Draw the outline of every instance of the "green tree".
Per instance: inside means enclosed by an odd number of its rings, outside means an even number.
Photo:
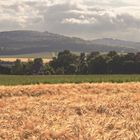
[[[49,64],[45,64],[43,68],[43,73],[46,75],[51,75],[55,73],[53,69]]]
[[[95,51],[96,52],[91,52],[91,53],[87,55],[87,60],[88,62],[96,57],[100,55],[100,53]]]
[[[78,56],[75,56],[77,55],[71,53],[70,51],[66,50],[64,51],[59,53],[57,58],[53,58],[53,60],[49,63],[50,65],[54,70],[63,69],[64,73],[65,74],[69,74],[73,72],[70,72],[70,69],[72,65],[76,65],[74,66],[78,67]],[[75,74],[77,71],[77,67],[74,72]]]
[[[124,55],[117,55],[115,56],[111,59],[109,60],[107,64],[108,66],[108,72],[111,74],[119,74],[123,73],[124,70],[123,69]]]
[[[87,74],[88,70],[88,66],[85,53],[81,53],[79,59],[78,73],[81,74]]]
[[[124,61],[123,64],[124,72],[125,74],[129,74],[136,73],[136,71],[135,66],[136,66],[134,61],[130,60],[126,61]]]
[[[136,57],[135,53],[128,53],[124,56],[125,60],[126,61],[134,61]]]
[[[100,55],[101,56],[98,56],[95,58],[89,61],[88,70],[90,74],[103,74],[107,73],[107,64],[106,60],[107,62],[106,58]]]
[[[68,74],[75,74],[77,71],[77,65],[75,64],[71,64],[68,66],[67,73]]]
[[[11,68],[2,66],[0,64],[0,74],[11,74]]]
[[[35,59],[34,60],[32,69],[33,73],[34,74],[43,74],[43,62],[42,58],[37,58]]]
[[[64,72],[64,68],[62,67],[59,68],[59,67],[55,70],[55,74],[60,75],[64,75],[65,73]]]
[[[22,64],[21,60],[17,59],[14,63],[14,64],[11,69],[11,73],[17,75],[23,74],[23,62]]]
[[[118,55],[116,51],[110,51],[107,55],[107,56],[112,58]]]
[[[28,62],[23,64],[24,75],[25,74],[29,75],[33,74],[33,66],[34,62],[30,60]]]

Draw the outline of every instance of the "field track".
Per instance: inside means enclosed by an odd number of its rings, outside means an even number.
[[[90,84],[61,84],[43,85],[11,86],[0,86],[0,140],[22,140],[26,139],[31,140],[124,140],[139,140],[140,138],[140,83],[125,83],[121,84],[105,83],[96,84],[98,83]]]

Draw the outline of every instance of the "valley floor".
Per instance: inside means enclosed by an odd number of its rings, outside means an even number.
[[[21,140],[25,139],[34,140],[53,140],[51,139],[60,140],[120,140],[124,139],[129,140],[140,140],[140,83],[128,83],[116,84],[110,83],[90,84],[59,84],[45,85],[9,86],[0,86],[0,140]]]

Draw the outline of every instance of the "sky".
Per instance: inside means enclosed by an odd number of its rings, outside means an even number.
[[[140,0],[0,0],[0,31],[19,30],[28,30],[47,31],[51,32],[70,36],[74,36],[86,39],[106,38],[110,38],[127,40],[136,41],[140,41]]]

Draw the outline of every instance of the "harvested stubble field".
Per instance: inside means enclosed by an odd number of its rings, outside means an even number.
[[[18,59],[22,61],[20,62],[24,62],[33,61],[35,59],[33,58],[27,58],[29,57],[24,58],[20,57],[22,58],[18,57],[20,58],[14,57],[15,58],[9,57],[2,57],[4,58],[0,57],[0,60],[3,61],[10,62],[14,62]],[[48,63],[51,59],[43,58],[44,63]]]
[[[0,87],[0,139],[11,140],[22,140],[26,139],[31,140],[140,140],[140,83],[124,83],[120,84],[106,83],[101,83],[99,84],[96,83],[92,84],[66,84],[44,85],[16,86],[11,86],[7,87],[3,86]]]

